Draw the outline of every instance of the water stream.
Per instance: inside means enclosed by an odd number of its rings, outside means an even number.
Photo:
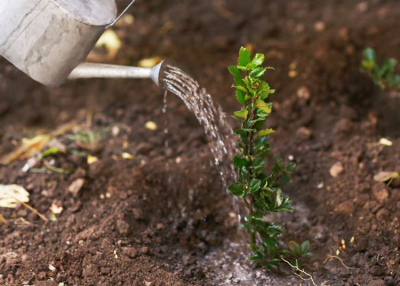
[[[212,153],[214,158],[214,164],[218,169],[225,190],[228,183],[232,181],[235,177],[235,172],[231,163],[232,161],[235,149],[235,140],[233,134],[232,129],[226,119],[226,115],[220,106],[215,104],[210,94],[203,88],[195,80],[178,68],[168,65],[164,73],[164,82],[166,90],[175,94],[183,101],[189,110],[193,112],[199,122],[203,127]]]

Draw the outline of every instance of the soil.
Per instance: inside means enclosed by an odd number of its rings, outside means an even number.
[[[201,127],[179,99],[169,94],[167,112],[163,114],[163,93],[147,80],[78,80],[53,89],[38,85],[3,59],[0,63],[0,154],[10,153],[21,139],[52,131],[73,120],[82,125],[92,113],[92,129],[101,131],[103,135],[96,148],[89,148],[63,136],[57,139],[70,150],[78,150],[97,157],[98,161],[91,164],[84,158],[70,152],[50,156],[56,167],[74,171],[70,174],[22,172],[26,159],[0,167],[0,184],[19,184],[30,192],[29,204],[49,218],[52,203],[64,210],[47,223],[25,207],[0,210],[8,223],[0,225],[0,285],[293,285],[312,285],[294,275],[289,267],[282,266],[280,271],[271,273],[254,267],[245,260],[246,248],[241,244],[243,233],[237,230],[236,210],[231,196],[224,191]],[[274,217],[286,228],[285,240],[310,240],[313,258],[303,264],[319,285],[400,285],[399,228],[400,206],[400,183],[397,179],[389,184],[374,181],[374,176],[382,171],[400,171],[400,98],[379,89],[359,70],[362,49],[370,45],[377,51],[379,58],[400,58],[399,20],[400,4],[394,0],[344,1],[340,0],[308,1],[255,0],[251,1],[139,0],[130,11],[135,18],[134,24],[117,26],[115,30],[124,44],[115,59],[108,59],[99,51],[90,58],[117,64],[136,64],[141,59],[154,56],[171,59],[195,77],[229,113],[238,108],[231,89],[231,77],[225,67],[235,63],[240,45],[246,45],[267,55],[267,63],[276,69],[268,74],[268,81],[277,91],[273,98],[274,112],[268,124],[277,130],[272,139],[273,152],[299,163],[292,182],[285,190],[294,200],[296,213]],[[83,187],[74,195],[69,190],[77,180],[84,181]],[[149,130],[144,126],[149,121],[156,122],[157,130]],[[391,147],[377,143],[383,137],[391,141]],[[133,159],[122,159],[123,152],[131,154]]]

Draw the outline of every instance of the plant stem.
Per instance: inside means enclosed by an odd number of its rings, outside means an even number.
[[[253,147],[254,132],[250,130],[249,139],[249,143],[247,153],[249,157],[249,164],[252,165]],[[249,232],[250,238],[250,243],[251,251],[254,252],[257,250],[256,237],[256,232],[252,229],[250,233]],[[249,216],[251,220],[253,213],[253,211],[254,197],[250,192],[249,195],[250,199],[249,212]],[[249,120],[254,120],[256,116],[255,99],[253,99],[251,118],[247,119],[247,123]],[[252,168],[250,166],[249,172],[250,176],[248,180],[247,185],[249,185],[251,180],[254,176]],[[254,126],[254,122],[251,127],[251,130]]]

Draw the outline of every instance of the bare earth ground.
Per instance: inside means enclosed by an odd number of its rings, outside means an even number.
[[[373,176],[382,171],[400,171],[400,99],[379,90],[358,70],[362,49],[367,46],[375,47],[380,58],[400,57],[399,21],[400,5],[395,1],[311,1],[254,0],[250,1],[140,0],[131,11],[135,18],[134,25],[115,28],[123,43],[123,48],[111,63],[136,64],[140,59],[157,55],[173,60],[194,76],[229,113],[237,107],[226,67],[234,63],[240,46],[251,44],[255,51],[266,53],[268,65],[274,66],[276,71],[268,75],[268,81],[279,92],[273,97],[275,110],[269,124],[278,130],[272,141],[274,152],[286,158],[292,155],[298,166],[293,182],[286,190],[296,202],[297,213],[280,217],[288,233],[284,239],[310,240],[314,257],[304,265],[320,285],[400,285],[399,252],[400,183],[396,181],[389,186],[374,181]],[[169,95],[167,115],[162,112],[163,94],[150,81],[118,80],[85,80],[68,83],[52,90],[38,85],[1,59],[0,82],[0,154],[8,154],[21,139],[55,129],[72,120],[84,125],[88,114],[93,114],[93,129],[105,131],[99,147],[90,151],[63,136],[58,139],[70,150],[76,149],[98,157],[98,161],[89,165],[86,159],[70,153],[52,156],[57,167],[74,171],[70,174],[21,172],[26,160],[0,167],[0,183],[23,185],[30,193],[30,205],[49,218],[52,203],[64,208],[56,221],[45,222],[25,208],[0,210],[9,223],[0,225],[0,285],[101,285],[306,285],[285,266],[280,273],[265,273],[257,268],[247,281],[231,271],[233,262],[248,265],[244,258],[227,255],[223,264],[213,263],[219,252],[228,252],[230,243],[240,242],[232,198],[223,190],[202,130],[194,117],[177,98]],[[84,179],[84,185],[76,197],[67,190],[76,179]],[[339,161],[344,170],[335,178],[330,175],[329,169]],[[392,141],[392,147],[376,144],[383,136]],[[154,121],[158,127],[154,132],[145,128],[146,121]],[[133,154],[134,160],[121,160],[122,152]],[[169,133],[162,132],[167,125]]]

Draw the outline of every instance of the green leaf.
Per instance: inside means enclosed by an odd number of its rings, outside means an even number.
[[[289,162],[286,168],[286,171],[289,173],[293,173],[295,170],[297,166],[298,165],[294,162]]]
[[[280,157],[275,155],[273,158],[274,162],[273,171],[276,175],[280,173],[284,170],[284,162],[282,158]]]
[[[253,166],[254,171],[256,174],[260,172],[264,169],[266,161],[266,159],[264,158],[255,158],[252,163],[252,168]]]
[[[366,48],[363,52],[363,56],[364,60],[369,61],[376,62],[376,58],[375,51],[371,48]]]
[[[249,77],[253,79],[258,79],[263,76],[265,72],[268,69],[266,68],[258,67],[254,69],[254,70],[250,72]]]
[[[270,134],[271,134],[276,132],[272,129],[265,129],[263,130],[262,130],[258,132],[258,136],[266,136]]]
[[[234,166],[237,168],[241,168],[246,167],[247,169],[249,162],[248,164],[248,160],[244,158],[242,158],[237,155],[235,155],[234,158]]]
[[[240,111],[235,111],[234,114],[237,118],[238,117],[246,119],[248,114],[248,113],[247,109],[244,109],[244,108]]]
[[[260,53],[256,53],[256,54],[251,63],[253,68],[255,68],[259,66],[263,63],[265,58],[264,54]]]
[[[258,98],[263,101],[268,98],[268,97],[271,92],[270,86],[266,82],[262,82],[259,87],[258,90],[260,97]]]
[[[291,182],[291,177],[289,175],[285,174],[284,176],[283,174],[279,181],[279,185],[282,186],[287,184]]]
[[[273,249],[274,251],[278,245],[277,241],[274,239],[269,237],[265,237],[264,239],[263,237],[263,243],[264,247],[266,247],[268,249]]]
[[[52,147],[43,152],[39,155],[39,159],[41,159],[51,155],[54,155],[60,152],[62,152],[59,148],[55,147]]]
[[[300,252],[300,248],[299,244],[294,241],[289,241],[288,246],[290,250],[296,253]]]
[[[271,114],[271,109],[265,102],[261,100],[257,100],[255,106],[260,109],[269,114],[270,112]]]
[[[282,234],[283,230],[282,232],[282,227],[278,225],[274,224],[270,224],[272,225],[268,226],[267,230],[269,234],[269,235],[274,237],[279,235]]]
[[[234,183],[232,184],[228,187],[228,191],[234,195],[240,197],[242,197],[243,196],[245,192],[244,193],[244,189],[243,185],[242,185],[238,183]]]
[[[236,91],[236,94],[237,100],[240,104],[245,105],[245,94],[242,90],[238,88]]]
[[[275,197],[275,206],[278,207],[282,205],[283,201],[283,194],[281,190],[279,188],[276,192]]]
[[[309,241],[305,241],[301,244],[300,248],[302,253],[307,253],[310,247],[310,245]]]
[[[259,253],[256,253],[252,254],[249,258],[250,261],[258,261],[262,259],[262,257]]]
[[[261,185],[261,181],[257,179],[255,179],[253,178],[250,182],[249,186],[249,190],[251,193],[255,193],[260,190]]]
[[[234,76],[234,82],[236,86],[241,86],[245,87],[246,85],[240,73],[239,69],[235,66],[229,66],[228,69],[230,73]]]
[[[262,213],[263,212],[257,211],[252,213],[252,217],[258,219],[262,219],[264,216],[264,214]]]
[[[239,52],[238,65],[238,66],[245,67],[250,63],[250,59],[251,53],[250,51],[243,47],[241,47]]]

